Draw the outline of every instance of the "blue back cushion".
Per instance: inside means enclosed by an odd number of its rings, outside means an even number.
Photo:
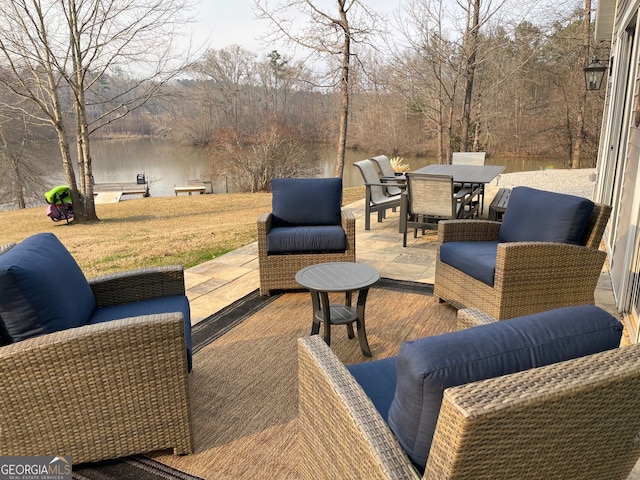
[[[84,275],[76,262],[61,242],[52,233],[41,233],[28,238],[0,256],[0,318],[9,341],[14,342],[52,332],[85,325],[95,308],[96,304],[94,295]]]
[[[342,178],[275,178],[271,181],[272,201],[272,227],[288,226],[323,225],[341,225]]]
[[[565,243],[580,245],[587,224],[595,204],[586,198],[534,189],[527,187],[515,187],[512,192],[501,225],[498,238],[499,242],[508,242],[531,241]]]
[[[388,413],[395,394],[397,378],[397,369],[396,367],[397,357],[390,357],[388,358],[358,364],[354,364],[346,367],[363,389],[366,394],[370,398],[383,419],[388,422]]]
[[[603,310],[592,305],[562,308],[414,341],[402,345],[397,358],[397,388],[388,415],[389,424],[401,445],[419,469],[424,470],[440,409],[443,393],[446,388],[529,369],[591,354],[618,347],[623,327],[618,320]]]
[[[471,241],[469,242],[445,242],[440,247],[440,260],[445,263],[492,287],[494,283],[498,241],[485,241],[479,242]]]

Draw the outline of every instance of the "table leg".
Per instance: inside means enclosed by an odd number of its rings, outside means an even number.
[[[365,306],[369,288],[364,288],[359,292],[358,296],[356,312],[357,316],[357,328],[359,341],[363,355],[371,357],[372,353],[366,337],[365,320]]]
[[[321,307],[320,302],[318,291],[310,290],[311,297],[312,301],[312,324],[311,335],[315,335],[319,333],[320,324],[320,320],[316,316],[316,312],[319,312]]]
[[[319,292],[322,314],[322,320],[324,324],[324,339],[327,345],[330,345],[330,340],[331,316],[330,305],[328,296],[328,292]]]
[[[352,292],[346,292],[345,295],[345,306],[349,306],[348,307],[352,306]],[[352,323],[348,323],[347,326],[348,338],[352,340],[355,336]]]

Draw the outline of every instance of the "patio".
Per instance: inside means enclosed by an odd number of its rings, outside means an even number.
[[[356,253],[357,261],[376,268],[384,278],[433,284],[435,272],[436,231],[427,231],[424,236],[419,234],[415,239],[409,234],[406,248],[402,248],[402,235],[398,232],[399,212],[388,212],[387,217],[382,223],[376,222],[374,214],[369,232],[364,230],[364,199],[347,206],[356,215]],[[200,321],[253,291],[259,287],[258,256],[257,241],[227,254],[189,269],[185,273],[185,280],[191,307],[192,323]],[[616,311],[610,280],[605,266],[595,294],[596,304],[615,315]],[[487,218],[489,204],[499,189],[498,185],[487,185],[483,218]]]

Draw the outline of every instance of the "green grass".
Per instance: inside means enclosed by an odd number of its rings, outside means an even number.
[[[42,232],[53,232],[65,245],[76,259],[88,277],[140,267],[180,264],[187,268],[212,259],[256,241],[256,220],[260,214],[271,211],[271,195],[266,193],[244,194],[235,194],[137,198],[115,204],[97,205],[96,210],[100,221],[92,224],[54,223],[46,215],[46,207],[0,212],[1,231],[0,244],[18,242],[31,235]],[[364,187],[345,188],[343,202],[346,205],[364,197]]]

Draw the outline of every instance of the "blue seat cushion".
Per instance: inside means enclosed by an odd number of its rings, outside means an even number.
[[[346,234],[341,225],[333,225],[331,226],[309,226],[287,227],[279,227],[270,229],[267,235],[267,252],[271,254],[298,253],[339,252],[344,252],[346,249]]]
[[[272,227],[291,226],[332,225],[341,225],[342,178],[275,178],[271,181],[272,203]]]
[[[498,237],[499,242],[510,242],[529,241],[582,244],[582,238],[594,207],[594,203],[586,198],[534,189],[527,187],[517,187],[512,190],[507,207],[504,214]]]
[[[396,392],[388,414],[389,424],[401,445],[419,469],[424,470],[440,409],[443,393],[446,388],[542,366],[591,354],[618,347],[623,327],[618,320],[603,310],[591,305],[557,309],[405,343],[401,346],[397,359],[397,383]]]
[[[497,250],[498,241],[485,241],[481,242],[449,242],[443,243],[440,247],[440,260],[445,263],[490,286],[494,285]]]
[[[87,323],[93,324],[133,317],[158,314],[179,312],[183,314],[185,338],[188,366],[189,371],[191,371],[192,365],[192,352],[191,329],[190,311],[189,302],[186,296],[182,295],[172,295],[142,301],[97,308]]]
[[[96,304],[94,295],[82,271],[72,256],[56,236],[50,233],[41,233],[27,238],[0,256],[0,320],[2,324],[2,335],[8,343],[15,342],[40,335],[85,325],[95,308]]]
[[[358,364],[351,365],[346,367],[363,389],[385,421],[388,422],[388,413],[395,394],[397,377],[396,370],[396,357],[389,357],[389,358]]]

